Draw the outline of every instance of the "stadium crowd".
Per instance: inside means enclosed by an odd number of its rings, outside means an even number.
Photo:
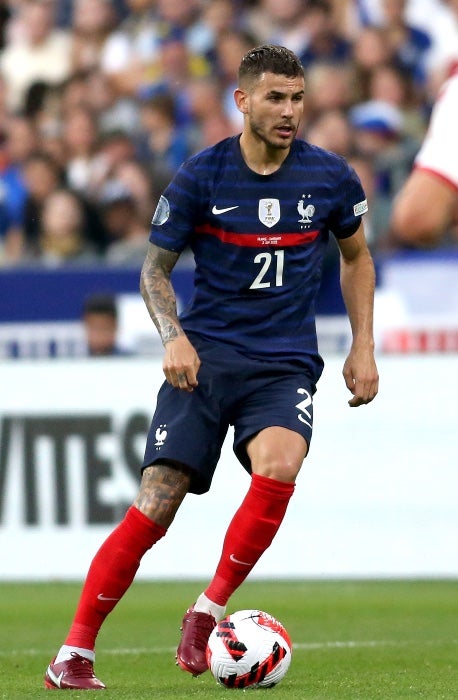
[[[184,159],[206,146],[241,130],[242,122],[232,97],[240,58],[250,48],[261,43],[282,44],[295,51],[306,69],[306,115],[300,135],[309,141],[346,157],[362,180],[371,207],[364,223],[373,253],[395,246],[388,227],[393,199],[409,173],[427,127],[431,109],[442,82],[458,65],[458,0],[5,0],[0,6],[0,267],[19,265],[61,266],[72,262],[140,265],[144,258],[152,213],[161,191]],[[455,245],[458,237],[452,228],[441,245]]]

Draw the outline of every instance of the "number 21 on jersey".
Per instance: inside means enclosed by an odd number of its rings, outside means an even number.
[[[260,266],[260,270],[249,288],[252,289],[259,289],[274,286],[278,287],[283,285],[284,254],[284,250],[280,249],[275,251],[273,254],[267,251],[257,254],[254,258],[254,263]],[[272,273],[275,275],[275,281],[273,285],[271,281]]]

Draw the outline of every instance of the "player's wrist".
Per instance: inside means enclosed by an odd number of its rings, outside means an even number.
[[[165,347],[171,342],[176,340],[181,337],[185,335],[183,330],[174,326],[171,326],[161,332],[161,338],[163,346]]]

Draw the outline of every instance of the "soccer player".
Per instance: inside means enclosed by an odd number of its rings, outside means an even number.
[[[456,127],[456,116],[458,112],[458,71],[445,82],[440,91],[435,104],[426,136],[415,160],[415,167],[394,202],[391,220],[391,234],[394,239],[418,247],[430,247],[438,244],[452,225],[458,223],[458,131]]]
[[[317,350],[314,307],[326,245],[332,231],[341,250],[341,284],[354,338],[343,370],[352,408],[372,401],[379,389],[372,329],[374,282],[374,266],[364,238],[362,216],[367,208],[364,193],[355,172],[340,157],[295,138],[303,111],[304,73],[298,58],[286,48],[266,45],[251,49],[241,61],[235,101],[244,119],[243,134],[226,139],[185,161],[162,195],[153,218],[149,247],[141,275],[141,291],[165,347],[163,366],[166,380],[161,388],[147,441],[140,489],[133,506],[94,556],[66,642],[46,671],[45,682],[49,688],[104,688],[93,672],[95,640],[102,623],[131,584],[144,553],[164,536],[186,494],[208,491],[229,425],[234,425],[234,454],[251,476],[249,488],[227,531],[214,578],[184,615],[176,662],[194,676],[207,670],[205,655],[207,640],[233,592],[240,586],[272,541],[284,517],[311,440],[313,420],[313,395],[324,364]],[[196,259],[195,294],[179,318],[170,276],[177,259],[188,244]]]

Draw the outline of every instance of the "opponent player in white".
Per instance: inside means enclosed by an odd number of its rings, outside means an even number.
[[[445,82],[440,91],[433,109],[428,130],[423,143],[415,160],[415,167],[398,195],[394,200],[391,221],[392,236],[402,242],[418,247],[429,247],[437,245],[452,225],[458,222],[458,71]]]

